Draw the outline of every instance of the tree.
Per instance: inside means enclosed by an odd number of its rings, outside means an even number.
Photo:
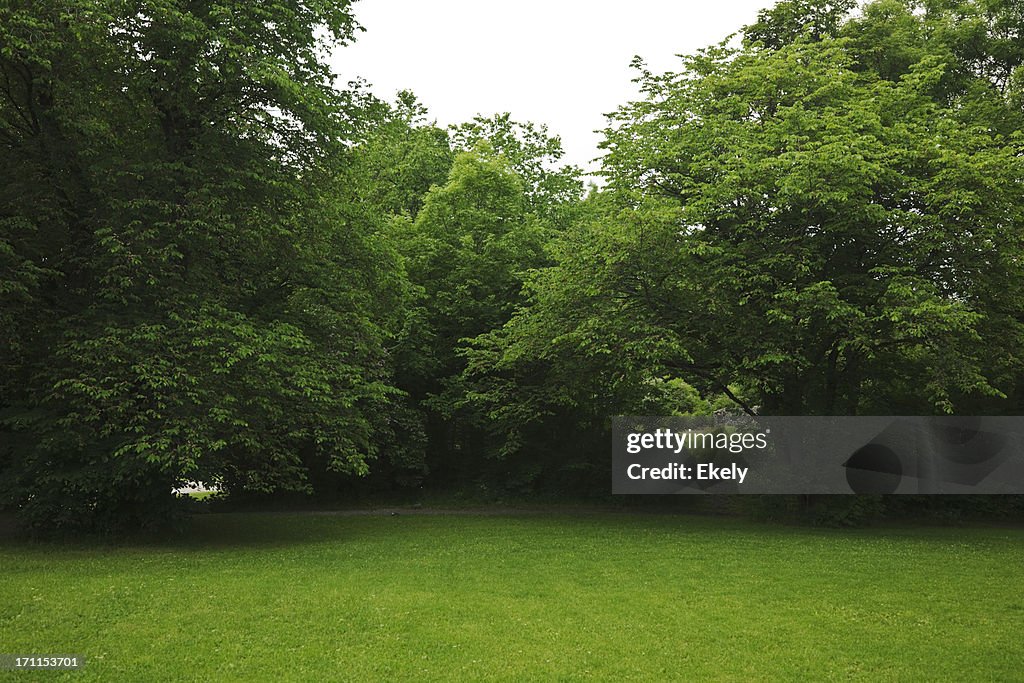
[[[422,462],[405,449],[403,459],[406,475],[399,469],[395,478],[417,479],[409,476],[415,468],[432,473],[435,481],[464,477],[466,471],[480,474],[483,426],[487,419],[463,400],[465,390],[459,377],[465,362],[461,355],[466,340],[504,325],[520,301],[525,274],[550,262],[545,250],[553,235],[567,225],[578,205],[581,188],[577,169],[558,165],[562,152],[559,139],[548,136],[545,128],[513,122],[507,114],[452,127],[449,138],[454,159],[442,183],[432,182],[413,211],[392,212],[391,233],[408,275],[412,303],[405,307],[406,323],[394,349],[396,385],[407,395],[409,432],[420,433],[420,424],[426,437]],[[440,157],[423,151],[432,148],[419,142],[418,131],[428,130],[435,141],[436,128],[406,125],[405,131],[392,137],[404,151],[414,146],[420,152],[400,154],[390,166],[394,174],[413,168],[415,161]],[[426,112],[406,94],[403,121],[423,121]],[[407,182],[399,192],[428,185]],[[440,169],[440,163],[420,166]]]
[[[534,271],[526,282],[526,301],[505,325],[475,338],[465,351],[464,402],[486,417],[486,455],[504,462],[505,476],[526,490],[556,493],[604,491],[607,483],[607,447],[611,416],[622,414],[706,414],[712,409],[689,384],[652,369],[651,357],[668,355],[680,343],[675,334],[623,291],[635,291],[649,263],[671,268],[662,247],[651,240],[645,218],[630,209],[618,210],[610,193],[592,195],[581,208],[579,221],[555,240],[549,249],[556,265]]]
[[[356,157],[360,167],[359,175],[365,183],[364,194],[367,200],[386,215],[416,218],[430,189],[446,182],[454,157],[447,131],[427,122],[427,110],[410,91],[401,91],[395,104],[372,130],[363,144],[358,147]]]
[[[761,37],[735,49],[720,45],[686,58],[679,73],[640,73],[645,99],[620,108],[605,135],[607,188],[591,213],[557,243],[555,264],[530,282],[528,302],[502,330],[476,338],[465,377],[475,388],[470,395],[510,433],[503,453],[523,458],[601,433],[601,417],[624,412],[701,412],[724,396],[739,410],[769,414],[913,414],[1011,411],[1022,343],[1022,140],[965,114],[971,98],[939,96],[950,67],[945,44],[931,45],[900,74],[875,72],[862,58],[862,47],[839,21],[827,31],[791,32],[770,47]],[[697,389],[704,402],[678,390],[680,381]],[[596,456],[583,452],[574,461],[585,465]],[[567,433],[554,424],[582,426]]]
[[[574,208],[578,205],[582,192],[581,172],[579,168],[561,163],[564,154],[559,137],[549,135],[546,126],[514,121],[508,112],[490,117],[477,116],[472,121],[451,127],[452,141],[455,150],[472,151],[489,157],[497,156],[502,158],[523,183],[530,212],[546,221],[555,229],[562,229],[571,223]]]
[[[487,158],[469,151],[457,154],[447,184],[431,189],[415,222],[407,225],[403,239],[410,278],[422,292],[418,333],[410,336],[400,368],[400,383],[426,412],[435,470],[448,464],[468,447],[473,430],[465,415],[456,420],[456,401],[461,391],[456,380],[464,363],[457,352],[465,340],[504,324],[519,300],[525,271],[545,263],[544,245],[551,231],[528,211],[528,201],[522,182],[501,157]]]
[[[749,46],[756,45],[772,50],[797,41],[806,40],[816,41],[836,37],[844,21],[856,5],[856,0],[782,0],[774,5],[759,12],[757,22],[744,28],[743,32],[744,42]]]
[[[1016,322],[993,298],[993,282],[1008,285],[1016,279],[1020,229],[1017,145],[959,121],[955,111],[937,104],[930,95],[944,68],[926,57],[896,83],[855,68],[844,39],[797,41],[774,51],[713,49],[690,59],[679,76],[643,76],[649,99],[625,108],[615,115],[620,127],[608,132],[609,172],[613,188],[634,198],[640,210],[657,205],[667,219],[651,230],[675,244],[674,276],[651,281],[659,287],[649,294],[649,316],[665,321],[685,343],[685,351],[662,361],[678,367],[685,377],[708,375],[721,385],[742,381],[754,384],[763,410],[784,414],[951,410],[967,395],[998,395],[987,354],[978,353],[983,321],[996,315],[1018,344]]]
[[[304,457],[321,459],[334,468],[359,474],[374,455],[392,393],[386,342],[396,331],[401,295],[397,259],[374,217],[353,194],[351,148],[375,113],[372,99],[358,91],[336,92],[321,57],[327,41],[350,41],[356,28],[347,3],[220,3],[83,0],[71,3],[8,3],[0,12],[0,70],[4,75],[0,120],[0,152],[4,171],[0,252],[15,268],[6,283],[4,351],[11,350],[2,386],[4,496],[31,526],[105,529],[165,524],[173,486],[195,479],[255,490],[305,487]]]

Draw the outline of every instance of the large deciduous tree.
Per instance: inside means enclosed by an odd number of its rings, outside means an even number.
[[[350,40],[356,27],[347,2],[82,1],[6,3],[0,11],[0,256],[4,262],[1,398],[4,496],[32,525],[85,527],[144,526],[163,522],[173,486],[196,479],[240,489],[303,488],[305,460],[320,459],[343,471],[361,472],[374,454],[390,393],[385,339],[391,334],[399,297],[393,252],[352,189],[349,142],[359,138],[376,108],[358,91],[336,92],[323,58],[327,43]]]
[[[505,324],[519,300],[525,271],[545,263],[544,245],[552,230],[530,211],[526,187],[503,156],[476,151],[458,153],[446,184],[431,189],[415,222],[406,226],[403,241],[410,279],[421,290],[419,326],[403,350],[399,381],[425,412],[434,472],[459,475],[458,469],[466,460],[466,450],[474,450],[474,429],[465,415],[459,416],[458,402],[463,390],[457,380],[464,364],[458,352],[466,340]]]
[[[1008,360],[1022,341],[1015,308],[1020,303],[1021,194],[1019,141],[962,121],[954,107],[936,101],[932,95],[946,68],[926,55],[895,82],[857,67],[843,38],[793,42],[774,51],[713,49],[690,59],[681,74],[643,76],[649,99],[622,109],[608,135],[608,170],[613,188],[636,203],[636,212],[661,212],[649,225],[646,239],[671,246],[657,250],[671,258],[671,269],[660,259],[637,264],[638,289],[625,293],[681,340],[678,353],[657,359],[687,376],[750,384],[765,411],[787,414],[953,410],[970,396],[998,395],[1007,388],[997,359]],[[1003,332],[998,339],[981,339],[994,322]]]
[[[979,25],[889,2],[870,4],[858,19],[845,19],[849,3],[789,2],[762,16],[739,46],[719,45],[685,58],[678,73],[639,75],[645,98],[620,108],[605,135],[607,187],[592,214],[560,242],[557,265],[533,278],[528,304],[503,329],[477,339],[466,374],[477,400],[497,418],[495,432],[510,434],[505,452],[534,453],[558,434],[569,443],[565,425],[599,426],[602,415],[645,410],[670,412],[708,409],[677,383],[682,379],[706,397],[727,396],[738,409],[773,414],[926,414],[934,412],[1013,412],[1024,339],[1024,150],[1011,95],[977,57],[961,58],[948,35]],[[946,27],[920,37],[905,31],[907,21]],[[888,55],[865,50],[871,44],[887,46]],[[987,21],[999,37],[999,21]]]
[[[507,114],[477,118],[444,132],[425,122],[425,112],[408,93],[401,95],[395,116],[366,147],[364,158],[381,169],[374,174],[386,180],[371,196],[387,198],[397,193],[407,198],[404,202],[384,201],[380,207],[392,216],[390,233],[403,259],[411,297],[401,335],[395,346],[395,383],[407,395],[401,416],[422,455],[417,458],[411,448],[393,450],[398,456],[392,482],[416,483],[429,472],[440,486],[479,475],[486,464],[480,458],[481,425],[488,417],[468,408],[459,376],[465,363],[461,356],[466,340],[503,325],[521,301],[521,289],[528,270],[550,263],[545,248],[552,237],[570,223],[582,190],[578,169],[561,164],[561,143],[541,126],[516,122]],[[388,189],[400,178],[407,180],[396,190]]]

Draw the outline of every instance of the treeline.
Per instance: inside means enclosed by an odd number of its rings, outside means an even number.
[[[359,82],[336,88],[324,59],[326,48],[351,41],[359,28],[348,2],[7,1],[0,8],[0,499],[31,528],[113,530],[164,526],[177,518],[173,488],[194,480],[215,484],[236,496],[297,490],[341,497],[357,490],[482,485],[508,493],[605,494],[609,484],[609,417],[618,414],[705,414],[719,410],[780,414],[1020,414],[1024,406],[1024,40],[1024,3],[1005,0],[878,0],[857,9],[852,1],[784,0],[728,41],[682,59],[677,72],[656,74],[637,64],[643,97],[610,114],[600,186],[585,190],[580,170],[563,164],[560,142],[542,127],[498,115],[442,129],[410,92],[384,103]]]

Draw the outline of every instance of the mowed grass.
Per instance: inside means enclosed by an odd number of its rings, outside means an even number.
[[[786,528],[722,519],[624,514],[487,516],[358,516],[225,514],[199,517],[189,537],[171,544],[97,548],[5,542],[0,546],[0,653],[78,653],[88,657],[84,671],[40,674],[0,672],[10,680],[63,679],[81,681],[242,680],[246,681],[543,680],[1024,680],[1024,529],[887,528],[850,531]]]

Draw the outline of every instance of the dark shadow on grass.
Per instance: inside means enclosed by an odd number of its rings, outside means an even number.
[[[173,535],[143,535],[126,538],[84,537],[30,541],[15,534],[12,516],[0,516],[0,543],[7,548],[21,548],[31,552],[57,550],[97,550],[114,552],[140,550],[191,552],[248,549],[268,550],[338,544],[371,538],[385,542],[411,536],[418,537],[435,533],[439,527],[454,532],[499,524],[506,519],[510,529],[528,527],[565,529],[570,544],[573,531],[584,534],[608,532],[653,533],[652,543],[661,535],[670,540],[678,534],[705,533],[762,538],[851,539],[903,539],[915,542],[949,542],[951,528],[904,521],[850,529],[788,525],[733,516],[718,516],[666,511],[611,509],[605,506],[558,508],[544,506],[540,508],[429,509],[376,509],[287,512],[236,512],[192,515],[184,529]],[[1018,526],[998,525],[958,526],[959,541],[1005,533],[1010,543],[1024,543],[1024,530]]]
[[[353,538],[357,530],[350,525],[317,523],[309,516],[249,513],[195,514],[179,529],[174,531],[142,532],[126,536],[92,535],[77,534],[53,537],[33,538],[22,532],[12,520],[6,520],[0,527],[0,545],[32,551],[69,550],[97,550],[114,552],[136,550],[149,550],[200,551],[243,548],[274,549],[328,543],[342,543]]]

